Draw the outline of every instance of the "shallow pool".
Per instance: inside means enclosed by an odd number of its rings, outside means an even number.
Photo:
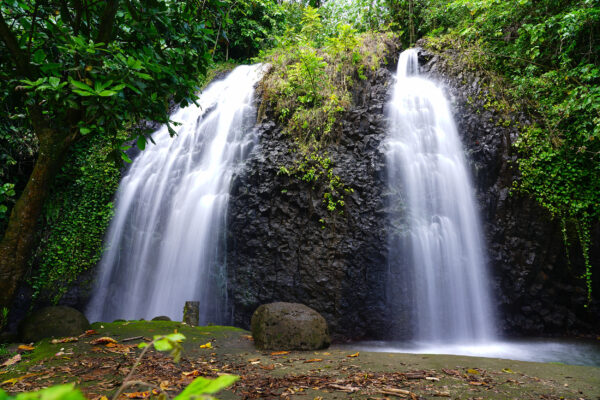
[[[566,339],[524,339],[520,340],[506,340],[475,344],[471,343],[457,344],[439,344],[412,342],[395,342],[373,341],[358,342],[346,345],[351,348],[364,351],[425,354],[444,354],[499,358],[524,361],[551,362],[575,365],[600,366],[600,340]]]

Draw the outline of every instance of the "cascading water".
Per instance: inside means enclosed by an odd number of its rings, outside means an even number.
[[[487,280],[483,241],[469,177],[465,165],[462,148],[448,104],[442,91],[432,82],[418,76],[417,50],[411,49],[400,54],[396,81],[389,109],[390,123],[387,157],[389,188],[401,186],[405,194],[404,206],[408,227],[405,237],[411,268],[411,302],[416,323],[416,340],[430,343],[441,342],[451,343],[460,342],[487,341],[493,339],[493,319]]]
[[[193,106],[176,111],[171,120],[181,122],[176,137],[171,138],[165,126],[151,136],[157,145],[151,145],[135,159],[121,182],[116,201],[115,214],[106,239],[106,249],[100,264],[96,288],[88,309],[88,317],[92,320],[150,318],[164,314],[175,320],[181,320],[184,301],[200,300],[200,319],[202,323],[225,321],[224,301],[226,294],[223,257],[221,249],[232,172],[245,160],[257,139],[252,129],[256,113],[253,103],[254,87],[262,75],[264,68],[260,65],[238,67],[223,80],[212,83],[201,95],[199,101],[200,107]]]

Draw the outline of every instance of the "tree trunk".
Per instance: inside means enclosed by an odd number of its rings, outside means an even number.
[[[9,307],[11,303],[19,282],[26,270],[29,257],[35,242],[35,230],[44,202],[48,195],[53,180],[63,164],[66,153],[73,140],[68,133],[63,133],[45,127],[36,130],[39,141],[39,153],[32,173],[23,192],[13,208],[2,240],[0,244],[0,307]]]

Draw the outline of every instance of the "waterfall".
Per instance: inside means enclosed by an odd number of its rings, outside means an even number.
[[[163,127],[151,135],[156,145],[150,144],[133,162],[121,182],[116,199],[114,216],[105,239],[106,248],[99,266],[96,287],[87,311],[90,320],[109,321],[116,318],[135,319],[166,315],[175,320],[181,320],[184,302],[191,300],[200,301],[200,323],[225,321],[226,283],[223,249],[224,226],[232,174],[248,155],[257,139],[253,130],[256,114],[253,104],[254,88],[263,73],[263,65],[238,66],[224,79],[212,83],[201,94],[198,105],[178,110],[170,119],[179,123],[176,137],[170,137],[167,127]]]
[[[395,201],[402,202],[407,226],[403,239],[406,262],[409,266],[409,289],[415,322],[414,334],[418,341],[444,343],[483,341],[492,339],[494,328],[483,240],[472,188],[466,167],[461,143],[446,99],[441,89],[432,82],[419,76],[417,50],[411,49],[401,53],[392,98],[388,108],[390,125],[387,147],[388,183],[391,193],[398,192],[397,187],[401,185],[404,198],[398,197]],[[392,259],[389,264],[396,269],[401,261]],[[391,240],[390,246],[401,247],[399,241]]]

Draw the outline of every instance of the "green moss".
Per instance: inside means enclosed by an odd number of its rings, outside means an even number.
[[[40,243],[32,260],[34,271],[28,282],[34,290],[34,299],[39,297],[56,304],[70,287],[83,273],[96,265],[102,254],[104,233],[113,215],[112,198],[117,189],[120,177],[120,164],[111,159],[111,146],[100,137],[93,137],[90,142],[78,144],[74,147],[53,186],[51,194],[44,207],[44,211],[40,225]],[[77,282],[84,286],[86,282]]]

